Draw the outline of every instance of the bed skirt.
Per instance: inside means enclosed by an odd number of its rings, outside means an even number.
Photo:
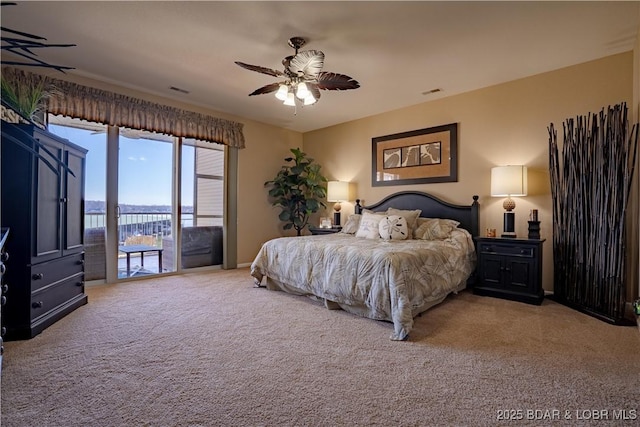
[[[334,310],[341,309],[347,312],[361,317],[390,322],[392,323],[393,319],[389,317],[375,317],[370,315],[370,309],[363,304],[355,304],[349,305],[331,301],[325,298],[322,298],[310,293],[302,291],[299,288],[267,276],[264,279],[266,285],[262,285],[254,278],[256,286],[266,287],[269,290],[282,291],[290,294],[309,297],[324,304],[327,309]],[[455,294],[467,288],[467,281],[465,280],[453,291],[440,296],[417,307],[412,307],[412,315],[415,317],[433,307],[444,301],[448,295]],[[406,340],[406,336],[401,340]]]

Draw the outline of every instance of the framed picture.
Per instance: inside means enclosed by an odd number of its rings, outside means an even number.
[[[332,228],[332,222],[330,217],[321,217],[320,219],[319,228]]]
[[[384,186],[410,184],[453,182],[457,182],[457,123],[372,138],[372,186]]]

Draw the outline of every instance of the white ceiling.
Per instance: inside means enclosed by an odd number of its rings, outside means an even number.
[[[211,2],[147,1],[125,2],[98,1],[72,2],[47,1],[43,2],[20,2],[15,6],[2,6],[1,26],[46,37],[50,43],[75,43],[76,47],[42,49],[38,55],[49,63],[74,67],[69,73],[100,80],[294,130],[304,132],[580,63],[633,49],[640,21],[640,2],[399,2],[328,2],[320,1],[276,2]],[[236,61],[282,70],[281,60],[294,52],[286,43],[291,36],[303,36],[309,41],[303,49],[318,49],[326,54],[324,70],[350,75],[360,82],[361,88],[348,91],[322,91],[322,97],[316,105],[297,109],[283,105],[271,94],[247,97],[254,89],[275,82],[277,78],[243,69],[235,65]],[[171,85],[191,92],[187,95],[169,90]],[[428,96],[422,93],[437,88],[442,91]],[[65,78],[57,72],[46,72],[52,76]],[[3,61],[11,58],[3,49]]]

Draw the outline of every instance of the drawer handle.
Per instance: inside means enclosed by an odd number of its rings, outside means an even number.
[[[75,263],[78,265],[82,265],[86,262],[83,260],[79,260]]]
[[[80,287],[83,286],[84,286],[85,282],[84,281],[80,281],[75,284]]]
[[[0,335],[3,336],[6,334],[6,327],[3,326],[0,330]]]
[[[6,262],[9,258],[9,253],[7,252],[3,252],[0,256],[0,260],[4,262]]]
[[[43,302],[41,301],[37,301],[39,302],[33,302],[32,305],[33,308],[42,308],[43,306]]]
[[[39,280],[43,279],[44,275],[43,273],[36,273],[38,274],[33,274],[32,277],[33,280]]]
[[[7,301],[5,296],[1,296],[0,299],[0,306],[4,306],[6,304],[6,300]]]
[[[6,267],[4,263],[0,263],[0,275],[4,275],[6,271]]]
[[[1,290],[2,288],[2,293],[7,293],[8,291],[8,284],[3,284]]]

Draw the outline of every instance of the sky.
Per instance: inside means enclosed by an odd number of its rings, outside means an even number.
[[[120,136],[119,163],[119,204],[150,205],[171,205],[172,144],[148,139],[134,139]],[[106,197],[106,132],[100,133],[88,130],[50,124],[48,128],[51,132],[68,140],[88,150],[86,161],[85,200],[105,201]],[[184,206],[192,206],[193,194],[193,146],[183,146],[182,201]]]

